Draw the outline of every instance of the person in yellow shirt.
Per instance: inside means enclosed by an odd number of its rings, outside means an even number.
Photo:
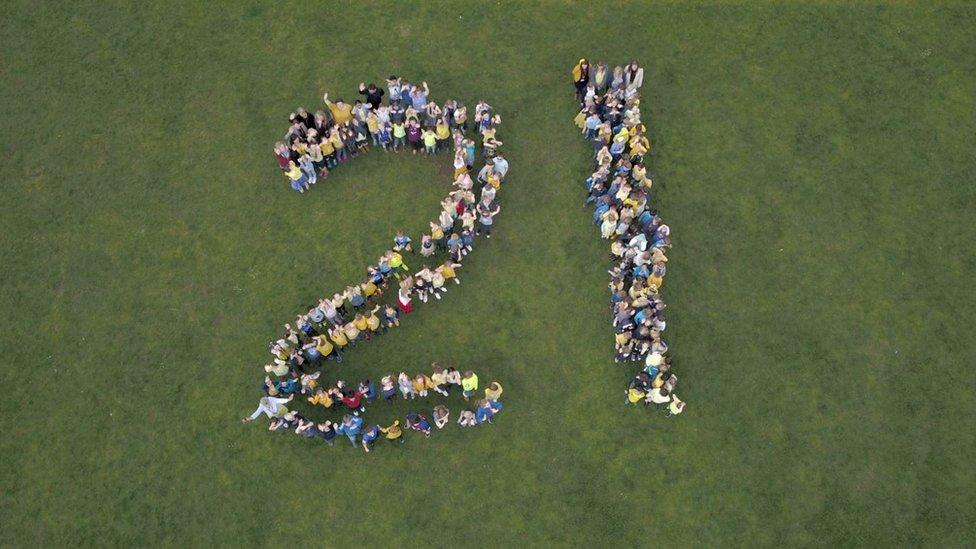
[[[351,121],[353,117],[352,110],[352,105],[347,104],[340,98],[337,102],[333,102],[328,99],[328,93],[324,93],[323,99],[330,111],[336,124],[340,125]]]
[[[436,124],[435,129],[435,135],[437,142],[437,148],[440,150],[446,150],[450,141],[451,134],[449,125],[445,119],[441,118]]]
[[[334,358],[338,362],[342,362],[342,357],[338,348],[324,335],[320,335],[313,338],[313,342],[315,347],[322,359]]]
[[[381,307],[382,306],[378,305],[371,310],[369,315],[367,318],[367,325],[370,331],[374,333],[380,330],[381,326],[381,321],[377,313],[378,313]]]
[[[369,328],[369,324],[367,318],[362,314],[357,314],[352,322],[356,329],[362,334],[366,341],[369,341],[371,338],[371,334]]]
[[[334,344],[337,349],[341,350],[347,346],[349,342],[347,337],[343,331],[343,326],[340,324],[335,327],[331,330],[329,332],[330,337]]]
[[[437,223],[431,222],[430,225],[431,232],[431,236],[432,240],[436,242],[439,246],[443,248],[445,243],[445,235],[444,231]]]
[[[375,296],[378,297],[377,294],[379,290],[377,285],[373,282],[372,277],[365,282],[361,285],[364,298],[368,301]]]
[[[337,128],[333,128],[330,133],[329,139],[335,151],[336,158],[337,162],[344,162],[347,158],[347,153],[344,142],[342,138],[342,135]]]
[[[397,443],[401,444],[405,442],[399,420],[395,420],[389,427],[383,427],[380,429],[385,435],[386,440],[392,443]]]
[[[456,274],[456,268],[460,267],[460,263],[456,263],[448,259],[440,266],[437,269],[443,277],[444,277],[445,281],[450,280],[454,280],[457,285],[461,283]]]
[[[669,417],[682,413],[685,407],[685,402],[680,400],[676,395],[671,395],[671,401],[668,406],[666,416]]]
[[[425,397],[428,396],[428,382],[429,378],[422,374],[418,374],[413,380],[413,389],[416,394],[421,397]]]
[[[370,111],[366,119],[367,128],[373,144],[375,146],[379,145],[380,120],[374,111]]]
[[[312,405],[320,405],[326,408],[331,408],[334,402],[330,395],[327,392],[320,388],[316,392],[314,396],[307,398],[308,402]]]
[[[435,369],[430,377],[433,390],[444,396],[449,396],[448,390],[449,386],[446,375],[436,362],[431,365]]]
[[[331,169],[335,168],[337,164],[337,160],[334,146],[331,140],[328,136],[323,136],[320,142],[320,146],[327,168]]]
[[[485,390],[485,398],[490,401],[494,401],[499,399],[503,392],[502,386],[497,382],[492,382]]]

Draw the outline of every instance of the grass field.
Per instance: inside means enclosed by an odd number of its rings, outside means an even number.
[[[652,545],[974,545],[974,519],[974,271],[976,8],[967,4],[734,5],[473,2],[323,3],[64,3],[11,1],[0,24],[0,205],[0,303],[3,397],[0,403],[0,544],[7,546],[114,545]],[[289,191],[270,154],[295,106],[318,107],[322,91],[351,96],[356,85],[392,73],[430,82],[434,99],[488,100],[505,118],[500,132],[511,166],[495,237],[477,247],[462,271],[463,284],[381,342],[351,354],[340,368],[347,379],[425,368],[433,359],[458,364],[504,384],[506,410],[494,426],[446,432],[375,452],[310,445],[238,421],[255,405],[267,341],[309,299],[355,280],[401,227],[419,233],[447,188],[449,161],[369,153],[304,196]],[[623,389],[634,369],[614,365],[606,305],[607,248],[581,205],[590,149],[575,129],[570,67],[582,55],[617,65],[636,58],[647,68],[641,109],[653,136],[652,171],[658,174],[655,200],[675,239],[666,287],[670,342],[688,409],[676,420],[623,405]]]

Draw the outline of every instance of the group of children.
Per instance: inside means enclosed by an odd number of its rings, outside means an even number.
[[[346,436],[352,446],[361,445],[366,452],[370,452],[373,445],[381,436],[391,443],[401,444],[405,442],[404,429],[421,432],[429,439],[434,427],[441,430],[450,422],[450,410],[445,404],[433,406],[430,419],[421,412],[408,412],[402,425],[399,419],[394,419],[390,425],[366,424],[360,414],[366,411],[366,407],[380,398],[391,404],[396,400],[398,391],[402,399],[427,398],[432,391],[447,398],[455,388],[459,388],[465,403],[474,398],[478,388],[478,376],[470,370],[462,374],[452,367],[444,368],[433,362],[432,373],[412,376],[403,371],[397,376],[390,374],[382,377],[379,389],[367,378],[353,388],[340,380],[328,389],[319,385],[320,372],[290,375],[287,380],[273,381],[266,376],[264,387],[265,395],[254,412],[242,421],[249,422],[264,414],[271,418],[269,431],[291,431],[306,439],[321,439],[331,447],[338,436]],[[503,389],[499,383],[493,381],[484,390],[484,397],[475,399],[475,409],[465,408],[458,414],[457,423],[462,427],[470,427],[493,422],[493,417],[503,409],[500,399]],[[346,410],[340,421],[315,422],[296,410],[289,410],[287,406],[298,395],[302,395],[310,406]]]
[[[466,136],[469,120],[467,107],[453,100],[448,100],[441,106],[428,99],[430,91],[426,81],[417,86],[392,74],[387,80],[385,90],[375,84],[360,83],[359,92],[364,100],[357,99],[351,104],[340,98],[333,102],[326,93],[323,97],[326,108],[311,113],[302,107],[289,115],[289,128],[283,141],[276,143],[274,150],[276,160],[294,190],[303,193],[341,164],[372,146],[381,147],[386,151],[411,150],[415,155],[419,152],[432,155],[451,150],[453,143],[455,178],[461,169],[470,172],[475,160],[475,141]],[[475,108],[472,122],[481,137],[486,157],[493,157],[501,143],[495,135],[500,118],[486,102],[479,102]],[[389,104],[382,103],[385,95]]]
[[[485,164],[472,179],[475,156],[475,142],[465,137],[469,127],[466,108],[451,100],[442,108],[427,100],[428,85],[414,86],[394,76],[387,81],[391,104],[382,105],[383,90],[372,84],[359,86],[367,101],[351,106],[339,100],[334,103],[325,98],[329,110],[310,115],[302,108],[292,115],[292,124],[286,142],[275,146],[279,164],[286,173],[312,160],[313,173],[301,168],[299,191],[352,154],[354,149],[344,148],[342,157],[333,149],[320,157],[336,156],[319,167],[314,149],[325,146],[320,136],[342,134],[347,128],[357,132],[363,128],[373,136],[371,119],[394,125],[416,121],[436,133],[442,124],[451,124],[447,145],[454,143],[454,182],[448,195],[441,203],[441,211],[416,249],[411,238],[398,230],[391,247],[367,270],[364,279],[309,306],[293,323],[286,324],[284,335],[269,344],[273,360],[265,366],[264,397],[250,420],[264,413],[273,418],[272,430],[295,427],[299,434],[330,430],[322,423],[314,427],[296,412],[289,412],[284,405],[294,394],[310,392],[309,402],[331,408],[337,401],[352,411],[351,420],[331,425],[336,431],[348,435],[357,421],[360,409],[378,394],[368,380],[353,389],[340,383],[326,390],[317,383],[326,361],[341,362],[346,351],[399,325],[401,318],[414,310],[415,299],[425,303],[432,297],[441,300],[449,281],[460,284],[457,274],[463,258],[472,251],[475,236],[483,234],[490,239],[494,218],[501,211],[495,196],[508,172],[508,161],[498,153],[497,127],[501,119],[486,102],[478,102],[473,120],[482,140]],[[477,388],[477,376],[470,372],[462,376],[453,369],[435,370],[431,375],[411,376],[383,377],[380,394],[391,402],[398,386],[405,399],[426,396],[430,390],[446,396],[453,385],[461,386],[466,401]],[[458,423],[468,426],[487,421],[502,408],[496,397],[480,400],[476,410],[462,411]],[[405,254],[418,254],[423,258],[424,266],[413,274],[405,262]],[[436,424],[441,412],[447,413],[446,407],[434,414]],[[429,153],[438,154],[436,141]],[[380,135],[377,142],[383,146],[384,138]]]
[[[595,171],[586,181],[587,203],[595,206],[593,218],[603,237],[611,242],[611,254],[616,264],[610,271],[611,306],[615,338],[616,362],[642,362],[645,369],[634,378],[626,392],[626,403],[661,406],[667,415],[681,414],[685,405],[674,393],[677,378],[666,355],[668,347],[662,336],[666,328],[664,316],[665,305],[660,294],[666,272],[666,252],[671,246],[670,229],[650,206],[653,181],[642,161],[651,147],[640,114],[640,89],[643,79],[643,69],[635,62],[625,67],[617,67],[611,72],[603,62],[594,67],[584,57],[573,69],[572,74],[581,108],[574,121],[593,146]]]

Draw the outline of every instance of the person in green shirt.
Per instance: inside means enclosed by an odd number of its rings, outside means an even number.
[[[393,145],[393,149],[397,150],[405,146],[406,129],[403,123],[396,123],[396,122],[392,124],[394,142]]]
[[[422,134],[422,138],[425,146],[426,153],[431,155],[436,154],[437,137],[435,132],[427,128]]]
[[[474,372],[469,370],[462,376],[461,382],[464,400],[468,400],[478,388],[478,377]]]

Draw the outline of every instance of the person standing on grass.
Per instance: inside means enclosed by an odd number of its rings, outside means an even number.
[[[448,386],[445,371],[439,368],[436,362],[432,364],[433,372],[430,378],[434,391],[444,396],[450,396],[447,390]]]
[[[409,121],[406,127],[407,140],[410,145],[412,153],[415,154],[423,148],[422,130],[419,124],[415,121]]]
[[[435,252],[435,245],[433,240],[430,235],[422,235],[422,238],[420,252],[423,257],[427,258],[432,256]]]
[[[426,438],[430,438],[432,430],[431,426],[426,417],[421,414],[411,412],[406,417],[407,421],[407,425],[410,429],[424,433]]]
[[[425,151],[428,155],[432,155],[436,154],[437,150],[437,140],[436,133],[430,129],[425,129],[422,133],[422,138],[424,143]]]
[[[324,390],[320,388],[316,392],[312,397],[308,397],[307,400],[311,405],[321,405],[326,408],[331,408],[334,402],[332,398],[329,393]]]
[[[287,171],[289,168],[289,164],[291,160],[290,152],[287,146],[282,142],[277,142],[274,147],[275,157],[279,167],[283,171]]]
[[[413,387],[413,391],[419,396],[424,398],[428,396],[428,386],[431,382],[427,376],[423,374],[419,374],[412,379]]]
[[[293,190],[303,193],[309,188],[309,185],[307,177],[301,168],[293,161],[289,161],[288,168],[285,173],[289,180]]]
[[[385,435],[388,442],[392,444],[402,444],[406,441],[403,437],[403,432],[399,420],[395,420],[390,426],[379,429],[385,434]]]
[[[572,75],[577,92],[578,99],[582,102],[583,100],[586,88],[590,80],[590,66],[588,61],[586,58],[582,58],[577,65],[573,66]]]
[[[248,417],[242,418],[242,422],[246,423],[254,420],[263,413],[269,418],[282,417],[289,412],[288,408],[284,406],[294,398],[294,393],[287,398],[267,397],[261,397],[258,406],[252,414]]]
[[[363,394],[358,390],[344,392],[342,399],[343,404],[355,415],[365,411],[365,406],[363,406],[362,399]]]
[[[473,371],[467,370],[461,379],[461,384],[463,392],[463,397],[466,402],[473,395],[478,388],[478,377]]]
[[[499,213],[500,207],[497,203],[492,200],[483,200],[478,204],[477,208],[479,227],[476,234],[480,235],[483,231],[486,235],[486,238],[490,238],[493,221],[493,217]]]
[[[408,398],[412,399],[416,398],[416,392],[415,392],[412,379],[404,372],[400,372],[397,380],[399,389],[404,399]]]
[[[327,420],[323,423],[319,423],[316,428],[317,434],[322,439],[330,446],[334,446],[334,440],[338,434],[333,423]]]
[[[406,137],[407,133],[404,123],[392,122],[393,150],[396,151],[405,148]]]
[[[366,102],[375,110],[379,108],[382,102],[382,98],[386,91],[377,87],[374,83],[370,83],[367,87],[362,81],[359,86],[359,93],[365,96]]]
[[[676,395],[672,395],[670,404],[668,405],[668,409],[666,413],[668,417],[674,416],[682,413],[685,407],[685,402],[680,400]]]
[[[398,230],[394,238],[394,243],[393,250],[397,252],[405,251],[413,253],[413,249],[411,244],[411,240],[402,230]]]
[[[379,425],[374,424],[365,429],[362,436],[361,443],[366,453],[370,452],[373,444],[379,436],[381,429]]]
[[[409,313],[413,311],[412,299],[410,294],[412,289],[408,288],[401,287],[398,294],[398,304],[399,308],[402,313]]]
[[[442,118],[437,120],[435,127],[435,133],[437,141],[437,145],[438,149],[447,150],[451,141],[451,133],[448,121]]]
[[[437,405],[433,410],[433,417],[435,425],[438,429],[442,429],[449,421],[449,409],[444,405]]]
[[[349,440],[352,446],[356,447],[356,438],[360,433],[363,423],[363,419],[357,416],[347,415],[343,416],[343,420],[337,431],[346,436]]]
[[[388,403],[392,404],[396,395],[396,387],[392,375],[388,375],[381,378],[381,393],[383,397]]]
[[[671,396],[668,390],[661,387],[654,387],[647,393],[646,404],[661,405],[669,403],[671,400]]]
[[[493,423],[494,411],[487,399],[482,399],[478,402],[478,406],[475,413],[475,417],[476,423],[480,425],[485,422],[489,423]]]
[[[444,370],[445,378],[447,382],[448,386],[448,392],[452,388],[461,386],[461,375],[454,367],[450,367]]]
[[[490,401],[498,401],[503,392],[503,387],[497,382],[491,382],[488,387],[485,388],[485,398]]]
[[[458,420],[458,424],[462,427],[472,427],[477,425],[476,414],[472,411],[468,409],[464,409],[459,415]]]
[[[328,93],[323,94],[323,100],[331,113],[333,120],[336,125],[342,125],[352,120],[352,105],[347,104],[340,98],[335,102],[330,101],[328,97]]]

